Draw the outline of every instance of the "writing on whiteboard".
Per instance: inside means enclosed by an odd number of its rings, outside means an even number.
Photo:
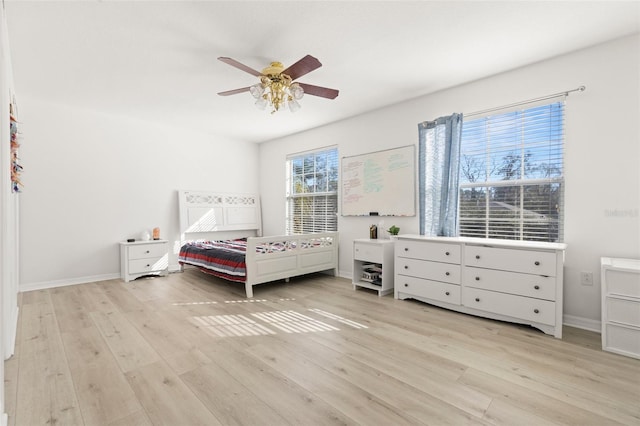
[[[408,216],[415,215],[415,205],[414,146],[399,148],[350,157],[343,157],[342,162],[342,214],[346,216],[351,215],[367,215],[372,211],[377,211],[381,215],[397,215]]]

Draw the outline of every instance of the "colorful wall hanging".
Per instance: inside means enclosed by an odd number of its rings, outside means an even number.
[[[18,123],[16,117],[14,104],[10,104],[9,108],[10,112],[10,148],[11,156],[10,154],[11,162],[11,190],[15,193],[20,192],[22,186],[23,186],[20,180],[20,176],[23,168],[19,163],[18,151],[20,146],[19,140]]]

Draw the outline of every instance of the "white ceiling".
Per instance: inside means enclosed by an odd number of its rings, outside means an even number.
[[[562,54],[640,31],[640,2],[524,1],[256,1],[178,1],[31,1],[5,0],[16,94],[23,95],[136,118],[180,125],[221,137],[260,142],[301,131]],[[273,115],[255,108],[248,92],[223,98],[217,92],[254,85],[256,78],[215,59],[227,55],[259,71],[274,60],[290,65],[308,53],[322,61],[323,66],[299,79],[303,82],[341,90],[335,101],[305,95],[301,110],[293,114],[286,110]]]

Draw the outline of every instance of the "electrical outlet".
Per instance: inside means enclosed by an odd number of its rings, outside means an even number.
[[[593,286],[594,283],[593,272],[583,271],[584,272],[580,272],[580,281],[581,285],[586,286]]]

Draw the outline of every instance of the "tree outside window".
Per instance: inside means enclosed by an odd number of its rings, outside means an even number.
[[[564,114],[562,102],[550,104],[464,122],[461,145],[459,205],[459,232],[460,236],[522,240],[545,241],[561,241],[563,237],[563,147],[564,141],[563,128]]]
[[[318,232],[337,231],[337,200],[338,178],[338,149],[333,147],[305,153],[293,155],[288,158],[286,164],[287,169],[286,234],[304,234]]]

